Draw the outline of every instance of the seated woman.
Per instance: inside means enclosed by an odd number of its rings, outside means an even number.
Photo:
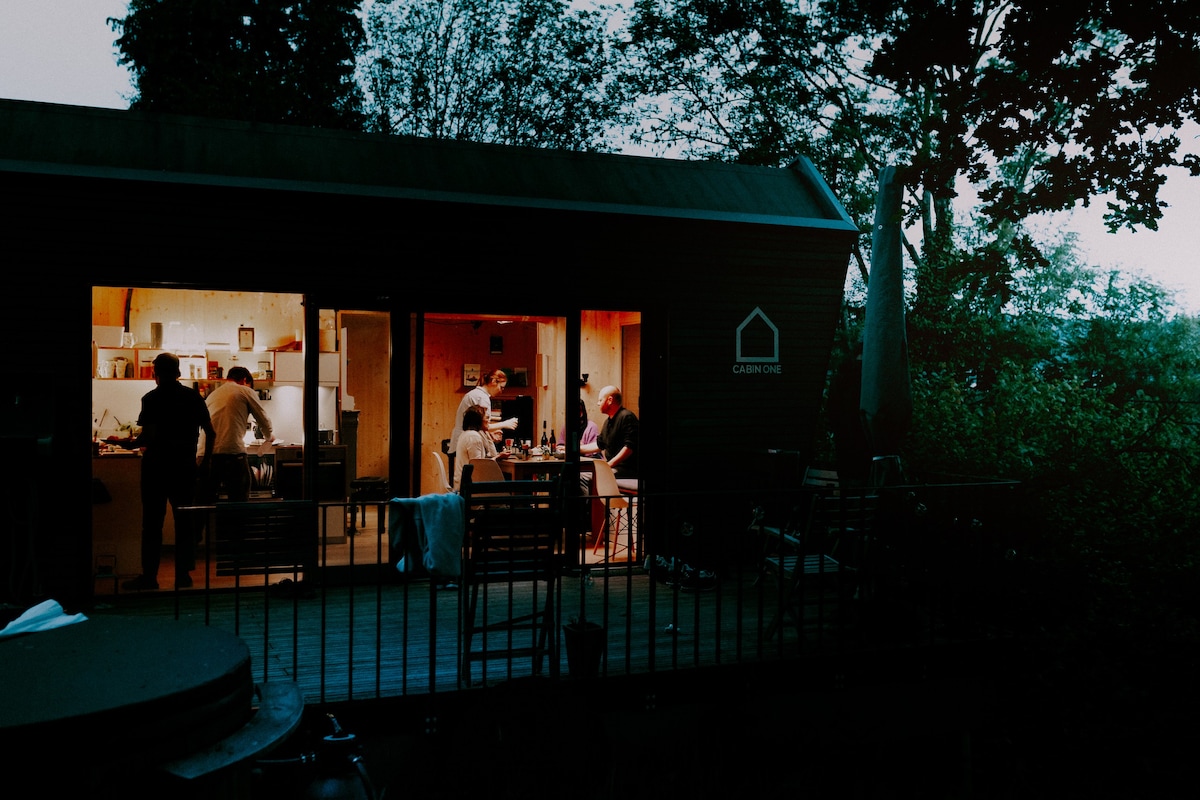
[[[588,419],[586,404],[584,400],[580,397],[579,402],[579,429],[582,433],[580,443],[582,445],[587,445],[595,442],[599,432],[599,429],[595,422]],[[566,434],[565,429],[559,432],[558,442],[562,443],[566,443]]]
[[[454,492],[459,492],[463,465],[468,464],[472,458],[497,458],[497,453],[494,442],[487,428],[487,421],[491,411],[477,405],[467,408],[463,415],[462,426],[463,430],[458,438],[452,487]]]

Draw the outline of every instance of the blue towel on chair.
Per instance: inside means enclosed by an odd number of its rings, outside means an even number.
[[[425,495],[415,498],[393,498],[390,503],[389,537],[393,552],[402,553],[396,568],[403,573],[416,572],[418,563],[433,576],[458,577],[461,569],[461,550],[465,534],[466,517],[464,500],[459,494],[450,493]]]

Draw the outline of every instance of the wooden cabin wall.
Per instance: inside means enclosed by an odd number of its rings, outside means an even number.
[[[580,389],[580,395],[585,401],[589,418],[599,426],[603,424],[604,418],[598,408],[599,391],[609,384],[620,386],[622,373],[621,322],[624,315],[620,312],[604,311],[584,311],[581,318],[581,333],[580,352],[581,372],[589,375],[588,384]]]
[[[93,287],[92,292],[92,325],[111,326],[125,326],[125,299],[132,290],[127,288],[109,287]]]
[[[346,331],[343,347],[346,357],[345,394],[353,398],[354,409],[359,411],[356,450],[356,476],[389,476],[390,408],[391,383],[388,366],[392,356],[389,315],[377,312],[342,312],[340,320]]]
[[[526,367],[533,382],[538,339],[537,323],[527,322],[500,325],[497,321],[444,318],[426,319],[424,334],[424,367],[422,416],[418,442],[414,442],[414,448],[421,453],[421,492],[427,492],[435,483],[432,466],[426,453],[431,449],[440,451],[442,440],[450,436],[458,406],[468,389],[463,385],[463,364],[479,364],[482,371],[503,367]],[[503,354],[489,353],[491,336],[503,336]],[[501,397],[533,393],[533,387],[517,388],[510,385]]]
[[[200,343],[228,343],[236,347],[239,326],[255,328],[255,346],[278,349],[302,338],[303,314],[302,295],[270,292],[220,291],[196,289],[93,287],[92,325],[120,325],[133,332],[140,346],[149,346],[151,322],[162,322],[165,329],[172,322],[180,323],[180,334],[185,335],[189,327],[194,327]],[[125,320],[125,305],[128,296],[129,318]]]

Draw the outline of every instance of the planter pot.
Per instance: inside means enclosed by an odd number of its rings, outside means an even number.
[[[606,642],[605,629],[598,624],[589,622],[570,623],[563,626],[564,641],[567,653],[568,673],[571,678],[592,678],[597,677]]]

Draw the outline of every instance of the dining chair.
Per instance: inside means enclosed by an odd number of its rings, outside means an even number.
[[[435,450],[430,450],[429,452],[431,459],[435,465],[435,472],[436,480],[434,488],[435,493],[447,493],[452,491],[452,486],[449,479],[448,466],[445,455]]]
[[[596,459],[594,465],[594,476],[596,496],[605,504],[606,514],[606,523],[601,531],[597,532],[592,554],[597,553],[603,543],[607,552],[614,558],[623,550],[628,553],[633,553],[633,538],[635,534],[634,519],[635,515],[636,491],[624,489],[618,486],[614,473],[610,465],[604,460]],[[619,540],[623,531],[627,535],[626,544],[623,548]],[[608,546],[611,540],[612,550],[608,552]]]
[[[493,482],[507,480],[499,464],[496,460],[489,458],[471,458],[469,464],[474,467],[473,478],[474,482]]]

